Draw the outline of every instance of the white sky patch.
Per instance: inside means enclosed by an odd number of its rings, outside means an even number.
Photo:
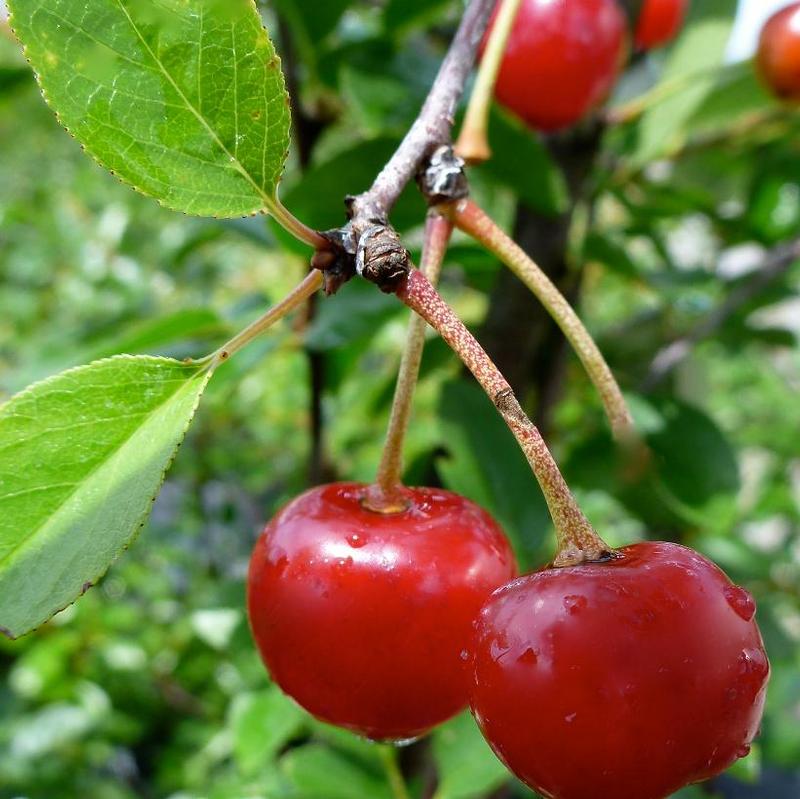
[[[795,0],[739,0],[739,8],[738,15],[727,51],[727,60],[732,62],[746,60],[753,56],[756,50],[760,32],[767,19],[779,10],[791,4]]]

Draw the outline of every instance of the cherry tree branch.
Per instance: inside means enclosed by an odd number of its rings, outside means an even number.
[[[352,200],[351,213],[354,221],[359,219],[384,222],[403,189],[414,177],[423,160],[437,147],[450,142],[456,109],[475,61],[477,50],[486,28],[496,0],[472,0],[462,18],[461,22],[420,113],[396,151],[375,179],[370,189]]]
[[[685,335],[666,345],[657,352],[642,383],[642,390],[650,391],[660,384],[691,352],[695,345],[715,332],[735,313],[787,271],[792,264],[800,258],[800,238],[778,246],[769,252],[762,266],[756,271],[751,279],[739,285],[713,310]]]
[[[346,199],[349,220],[345,226],[325,232],[327,246],[318,248],[310,265],[325,273],[325,293],[332,294],[356,273],[378,284],[383,291],[392,292],[404,281],[411,267],[410,257],[388,220],[389,213],[407,184],[416,177],[424,163],[448,147],[451,141],[456,109],[475,61],[479,44],[485,31],[496,0],[471,0],[420,112],[396,151],[381,170],[368,191]],[[439,165],[446,173],[450,166],[446,163]]]

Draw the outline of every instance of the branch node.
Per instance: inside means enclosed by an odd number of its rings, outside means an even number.
[[[438,146],[423,164],[417,175],[417,181],[419,188],[429,205],[437,205],[441,203],[457,201],[469,197],[469,186],[465,171],[465,161],[455,153],[451,144]]]
[[[323,272],[324,282],[323,286],[326,295],[335,294],[343,284],[350,280],[356,273],[355,261],[356,251],[355,235],[349,223],[343,227],[326,231],[321,234],[330,244],[330,248],[317,250],[311,260],[311,267]]]
[[[359,237],[355,261],[355,269],[358,274],[376,285],[385,293],[394,293],[406,279],[411,267],[410,253],[403,247],[398,234],[391,226],[380,224],[371,224],[362,231]]]

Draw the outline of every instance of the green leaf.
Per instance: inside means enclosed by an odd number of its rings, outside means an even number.
[[[610,231],[602,234],[596,231],[591,231],[587,234],[584,244],[583,256],[585,260],[599,262],[611,270],[625,277],[634,278],[638,276],[639,269],[635,261],[628,252],[624,242],[617,239]]]
[[[55,333],[43,341],[37,339],[36,356],[23,362],[23,366],[7,376],[0,382],[0,386],[10,391],[18,391],[33,382],[67,368],[120,354],[156,354],[181,358],[191,349],[188,345],[199,340],[206,342],[230,336],[232,332],[229,325],[210,309],[197,308],[180,310],[162,317],[137,321],[108,336],[99,336],[83,346],[76,346],[75,342]]]
[[[460,380],[445,384],[440,401],[440,412],[444,429],[443,444],[450,456],[438,459],[436,466],[446,487],[468,497],[492,513],[509,536],[524,567],[535,563],[551,526],[550,517],[543,497],[525,457],[491,402],[476,385]]]
[[[450,5],[450,0],[389,0],[384,13],[384,22],[386,30],[393,34],[416,25],[420,26],[424,23],[429,23],[440,16],[443,8]]]
[[[491,751],[469,713],[465,712],[442,726],[432,735],[433,753],[439,773],[439,786],[434,799],[477,799],[494,791],[510,778],[509,772]]]
[[[284,17],[292,28],[296,37],[301,37],[308,46],[315,46],[334,30],[339,21],[349,4],[349,0],[327,0],[321,3],[309,3],[304,0],[272,0],[279,14]]]
[[[259,773],[283,746],[302,730],[307,718],[303,711],[274,685],[258,693],[237,695],[233,701],[229,725],[232,729],[234,753],[239,770],[246,776],[253,776]]]
[[[375,176],[393,153],[398,145],[398,139],[390,136],[383,136],[377,139],[359,142],[320,164],[315,164],[305,172],[301,181],[291,186],[285,193],[286,203],[298,217],[315,229],[325,229],[341,224],[344,218],[344,197],[347,192],[357,193],[368,189]],[[411,225],[419,224],[424,217],[425,208],[416,187],[407,187],[391,214],[391,222],[401,231]]]
[[[673,399],[668,399],[655,404],[663,418],[663,426],[648,436],[648,440],[655,454],[658,473],[669,492],[681,502],[695,508],[702,507],[719,495],[733,495],[738,491],[740,484],[738,461],[734,450],[722,431],[710,417],[698,409]]]
[[[403,307],[394,296],[375,291],[374,287],[363,280],[353,280],[348,283],[337,293],[335,301],[324,301],[319,304],[317,314],[305,334],[306,347],[313,351],[327,351],[339,349],[349,344],[374,335],[383,325],[403,311]]]
[[[290,116],[281,66],[252,0],[11,0],[12,24],[35,70],[45,96],[62,123],[101,164],[127,182],[169,208],[191,214],[224,217],[241,216],[275,208],[277,188],[288,151]]]
[[[0,407],[0,628],[12,638],[30,631],[70,603],[105,573],[113,560],[129,545],[144,522],[193,415],[211,373],[192,365],[149,356],[117,356],[68,371],[30,387]]]
[[[493,156],[477,170],[488,174],[514,190],[522,201],[533,209],[549,215],[554,215],[566,211],[569,204],[568,189],[563,175],[539,137],[520,121],[494,106],[489,119],[489,139]]]
[[[378,776],[369,772],[347,757],[321,745],[311,744],[293,750],[281,759],[281,765],[286,775],[302,799],[374,799],[391,799],[392,794],[384,780]]]
[[[662,85],[673,82],[682,88],[647,110],[639,123],[637,148],[631,159],[638,167],[662,155],[674,140],[683,138],[688,121],[715,87],[717,76],[716,67],[721,67],[735,16],[736,0],[707,0],[693,4],[690,19],[683,33],[671,51],[662,78]]]

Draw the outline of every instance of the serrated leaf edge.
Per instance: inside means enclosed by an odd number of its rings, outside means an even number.
[[[30,628],[20,631],[14,631],[0,624],[0,633],[13,640],[37,630],[59,612],[73,604],[94,584],[103,577],[120,556],[134,543],[150,514],[152,506],[165,481],[166,475],[173,463],[195,416],[205,389],[214,371],[208,369],[186,422],[183,432],[176,443],[172,455],[164,466],[148,507],[132,526],[132,532],[117,552],[112,556],[107,566],[94,575],[74,598],[52,612],[48,618]],[[8,403],[29,393],[68,374],[84,370],[96,365],[120,360],[135,361],[165,362],[175,365],[181,365],[180,361],[160,356],[133,356],[124,354],[102,359],[90,363],[71,368],[33,384],[10,398],[0,406],[0,418]],[[165,403],[161,403],[150,415],[163,407]],[[204,371],[197,367],[197,375]],[[95,467],[90,474],[94,473],[99,467]],[[16,547],[8,557],[14,554]]]
[[[276,185],[276,196],[271,198],[250,178],[249,173],[241,165],[241,172],[256,189],[264,201],[264,205],[241,214],[215,214],[208,216],[189,212],[150,193],[134,183],[124,178],[108,166],[90,148],[83,144],[63,120],[61,115],[52,102],[42,82],[39,71],[35,68],[28,55],[28,47],[19,36],[14,27],[14,13],[13,6],[16,0],[7,0],[8,26],[15,38],[22,48],[23,54],[34,75],[39,90],[47,106],[54,115],[58,123],[91,159],[123,185],[133,189],[136,193],[153,200],[165,209],[188,216],[219,219],[255,217],[262,214],[271,216],[278,203],[277,192],[290,152],[289,146],[284,152],[282,158],[283,164]],[[287,105],[290,105],[290,96],[286,84],[282,66],[282,61],[276,50],[268,31],[263,24],[256,0],[246,0],[258,17],[261,26],[273,50],[272,58],[280,76]],[[226,153],[228,148],[223,148]]]

